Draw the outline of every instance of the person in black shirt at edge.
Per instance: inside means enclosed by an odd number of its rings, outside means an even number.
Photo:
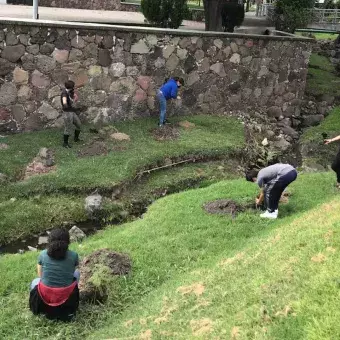
[[[74,142],[80,142],[79,136],[81,131],[81,124],[80,120],[75,111],[74,104],[78,99],[78,97],[74,90],[75,90],[75,84],[72,80],[65,81],[65,89],[62,90],[61,97],[61,102],[64,113],[63,117],[64,119],[64,142],[63,146],[66,148],[71,148],[71,145],[69,143],[69,137],[75,126]]]

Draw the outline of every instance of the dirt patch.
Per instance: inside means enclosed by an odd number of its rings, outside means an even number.
[[[105,142],[101,141],[95,141],[90,144],[86,146],[81,150],[78,153],[78,157],[87,157],[103,155],[107,155],[107,154],[109,150]]]
[[[139,339],[144,340],[151,340],[152,336],[152,330],[149,329],[141,333]]]
[[[231,331],[230,336],[231,340],[235,340],[239,338],[240,334],[240,327],[236,326],[234,326]]]
[[[244,258],[245,253],[243,252],[236,254],[235,256],[230,258],[224,259],[221,261],[220,261],[219,265],[221,266],[225,266],[235,263],[235,262],[240,260]]]
[[[184,128],[186,129],[190,129],[195,127],[195,124],[190,122],[186,120],[187,121],[182,121],[178,123],[179,126]]]
[[[127,275],[131,270],[131,261],[128,255],[112,251],[108,249],[100,249],[84,258],[79,267],[81,278],[79,284],[80,296],[82,301],[105,301],[107,297],[107,292],[105,284],[107,280],[103,277],[100,277],[101,282],[94,284],[93,278],[100,268],[107,268],[107,274],[112,276],[123,275]]]
[[[180,134],[178,127],[171,125],[164,125],[163,127],[159,127],[151,130],[151,133],[153,137],[156,141],[169,141],[176,140],[179,138]]]
[[[204,319],[196,320],[192,320],[190,323],[191,328],[194,336],[201,336],[205,334],[209,333],[213,330],[212,327],[213,323],[211,319],[207,318],[202,318]]]
[[[230,216],[235,217],[237,213],[243,212],[245,211],[247,207],[236,202],[231,200],[227,200],[223,199],[224,200],[218,200],[206,203],[203,207],[205,211],[211,214],[232,215]]]
[[[201,283],[195,283],[189,286],[182,286],[177,289],[177,292],[181,293],[182,295],[195,294],[197,297],[202,295],[204,293],[205,289],[204,285]]]
[[[130,136],[124,133],[118,132],[116,132],[110,135],[111,139],[119,141],[130,141]]]
[[[316,263],[322,263],[326,260],[326,256],[324,254],[320,253],[316,255],[311,258],[312,261]]]
[[[0,143],[0,150],[5,150],[9,148],[8,144],[4,143]]]

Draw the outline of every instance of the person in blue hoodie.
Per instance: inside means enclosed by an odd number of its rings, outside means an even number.
[[[183,78],[175,77],[166,81],[160,89],[157,94],[157,96],[160,106],[160,116],[159,127],[162,127],[166,122],[166,116],[167,100],[174,99],[179,99],[178,94],[178,89],[185,84]]]

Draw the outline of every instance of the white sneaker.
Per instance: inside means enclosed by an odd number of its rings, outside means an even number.
[[[273,211],[275,212],[269,212],[267,209],[267,211],[259,216],[262,218],[276,219],[278,216],[278,210]]]

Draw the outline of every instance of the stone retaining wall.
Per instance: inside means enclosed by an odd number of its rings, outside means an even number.
[[[289,36],[267,36],[169,30],[86,24],[60,24],[52,22],[37,23],[33,21],[17,23],[11,19],[0,23],[0,131],[34,130],[49,127],[58,127],[62,125],[59,92],[67,78],[74,80],[79,91],[80,103],[87,108],[80,118],[90,122],[107,122],[157,114],[155,99],[156,90],[160,87],[167,76],[183,76],[186,84],[181,93],[182,100],[180,108],[170,105],[175,114],[226,114],[255,111],[262,112],[289,125],[291,120],[300,116],[300,104],[304,93],[308,61],[311,48],[311,41]]]

